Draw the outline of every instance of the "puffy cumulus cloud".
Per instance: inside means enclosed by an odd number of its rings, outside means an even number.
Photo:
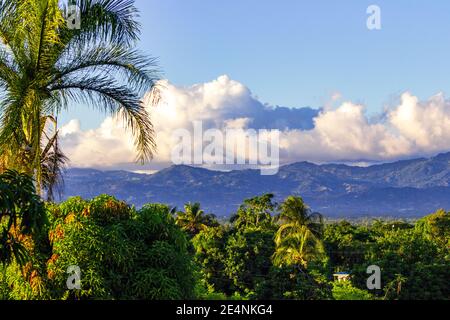
[[[450,136],[450,102],[444,98],[444,94],[438,94],[432,97],[426,103],[421,103],[417,98],[406,92],[402,97],[402,102],[397,108],[388,114],[389,121],[392,125],[399,133],[403,137],[411,143],[410,148],[417,151],[427,151],[431,152],[448,149]]]
[[[132,164],[135,156],[131,135],[124,130],[120,121],[108,117],[99,128],[88,130],[81,130],[79,121],[74,120],[65,125],[61,130],[63,147],[73,166],[111,168],[119,168],[131,170],[148,170],[159,169],[171,164],[171,153],[176,142],[173,138],[174,131],[180,129],[193,131],[193,121],[202,121],[204,131],[211,128],[256,129],[280,129],[280,162],[284,163],[304,160],[318,162],[374,160],[375,161],[387,161],[421,155],[427,155],[450,150],[450,103],[441,93],[424,102],[409,93],[403,93],[399,105],[391,107],[377,122],[370,121],[366,115],[364,106],[347,101],[335,108],[326,108],[322,109],[273,107],[260,103],[246,86],[223,75],[215,80],[207,83],[184,87],[175,86],[167,81],[161,81],[161,102],[157,107],[147,106],[155,127],[158,151],[153,162],[144,168]]]
[[[366,116],[364,107],[350,102],[344,103],[336,109],[322,112],[314,120],[315,126],[313,130],[306,131],[288,130],[283,133],[282,145],[283,153],[289,162],[297,159],[305,159],[322,162],[333,161],[358,161],[362,159],[366,160],[385,161],[422,155],[429,155],[450,150],[450,101],[445,99],[441,93],[431,97],[428,101],[422,102],[410,93],[403,93],[399,104],[386,111],[382,121],[371,123]]]
[[[336,161],[356,161],[361,159],[372,160],[380,160],[403,155],[406,153],[404,142],[401,136],[397,136],[391,133],[386,124],[378,123],[370,123],[365,115],[363,106],[346,102],[335,110],[330,110],[322,112],[315,120],[315,126],[313,130],[306,131],[290,130],[283,132],[281,146],[284,154],[288,161],[295,161],[295,159],[305,159],[319,162]],[[387,150],[391,144],[392,148]]]
[[[313,129],[313,118],[318,115],[318,110],[307,108],[270,107],[257,100],[246,86],[224,75],[213,81],[188,87],[177,87],[164,80],[160,83],[162,90],[162,102],[157,109],[150,109],[155,125],[164,129],[169,120],[171,128],[187,127],[195,120],[203,121],[207,127],[222,127],[228,121],[238,119],[250,119],[250,127],[270,129]]]
[[[79,120],[72,120],[60,129],[61,142],[64,153],[69,157],[71,166],[78,167],[103,167],[107,168],[118,167],[131,163],[135,160],[134,146],[132,138],[124,129],[122,123],[111,117],[107,117],[99,128],[83,131]]]
[[[148,103],[148,110],[155,128],[158,149],[153,162],[144,168],[150,169],[159,169],[169,164],[171,160],[171,152],[175,142],[173,138],[174,131],[181,128],[185,128],[192,131],[193,127],[193,121],[202,121],[204,131],[211,128],[231,128],[235,129],[244,128],[278,129],[285,130],[292,128],[303,129],[313,128],[313,119],[320,111],[309,108],[300,108],[294,109],[283,107],[273,107],[265,105],[256,99],[247,87],[240,83],[232,80],[227,76],[222,76],[217,79],[207,83],[184,87],[178,87],[166,81],[161,81],[160,85],[162,98],[160,104],[155,108]],[[83,131],[80,127],[80,123],[74,120],[63,126],[61,130],[62,144],[65,152],[71,160],[71,166],[78,167],[94,167],[125,168],[131,170],[142,170],[141,166],[133,165],[134,153],[131,135],[124,130],[119,120],[108,117],[99,128]],[[153,99],[144,99],[150,101]]]

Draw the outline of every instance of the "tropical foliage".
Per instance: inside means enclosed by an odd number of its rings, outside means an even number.
[[[35,193],[35,188],[32,180],[29,176],[13,171],[7,171],[0,175],[0,264],[5,263],[10,263],[15,260],[22,265],[28,260],[28,253],[26,248],[22,243],[24,239],[31,240],[32,234],[39,234],[45,222],[45,215],[44,204],[41,200]]]
[[[59,205],[50,204],[47,208],[48,218],[46,237],[40,239],[34,250],[34,258],[23,267],[14,262],[3,265],[3,276],[0,280],[2,290],[0,294],[3,299],[180,299],[194,298],[195,277],[192,260],[188,252],[188,241],[186,235],[177,227],[168,207],[163,205],[153,204],[136,211],[125,203],[108,196],[100,196],[88,202],[80,198],[72,198]],[[70,290],[67,283],[71,265],[80,269],[81,290]]]
[[[318,213],[311,213],[300,197],[289,196],[281,205],[278,219],[280,226],[275,236],[276,250],[273,257],[274,263],[279,266],[287,265],[306,269],[309,261],[317,260],[324,256],[323,242],[321,241],[323,225],[322,216]]]
[[[203,230],[209,227],[217,226],[218,223],[214,215],[209,214],[205,214],[203,210],[201,210],[199,203],[187,203],[184,208],[184,212],[177,212],[176,220],[176,224],[180,226],[182,230],[187,232],[189,235],[194,236]]]
[[[143,95],[154,87],[157,76],[155,61],[139,53],[134,47],[139,34],[139,25],[136,21],[137,12],[132,0],[76,0],[71,2],[79,8],[80,23],[79,28],[72,28],[68,20],[68,7],[59,5],[59,0],[0,0],[0,172],[6,168],[33,175],[36,179],[38,192],[46,191],[48,198],[53,199],[55,190],[61,182],[61,172],[67,159],[60,148],[57,115],[75,103],[83,103],[120,117],[134,135],[139,161],[149,160],[155,147],[151,122],[142,102]]]
[[[187,204],[184,213],[174,214],[174,210],[164,204],[149,204],[138,210],[105,194],[89,201],[76,197],[59,204],[44,204],[36,194],[31,178],[16,172],[9,171],[0,176],[2,227],[9,235],[6,242],[2,239],[2,258],[0,266],[0,299],[293,299],[326,299],[349,300],[390,299],[450,299],[449,272],[448,221],[450,213],[441,210],[412,224],[404,221],[368,221],[356,224],[344,221],[327,223],[320,215],[311,213],[300,197],[289,197],[279,205],[273,203],[273,195],[264,195],[247,200],[229,221],[221,223],[201,211],[199,204]],[[367,267],[375,264],[381,268],[382,287],[378,290],[369,290],[366,285]],[[74,266],[80,269],[80,290],[68,287],[72,280],[70,270]],[[345,281],[335,281],[332,274],[339,271],[350,272],[350,278]]]

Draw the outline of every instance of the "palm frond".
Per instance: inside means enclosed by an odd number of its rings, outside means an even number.
[[[117,114],[122,118],[126,128],[130,130],[135,139],[135,144],[138,154],[137,161],[144,162],[152,159],[156,146],[153,136],[153,127],[151,123],[150,118],[138,95],[133,92],[126,86],[120,86],[114,80],[107,77],[100,78],[96,77],[75,82],[68,82],[50,87],[49,91],[55,96],[55,100],[64,103],[71,101],[86,103],[97,107],[112,114]]]
[[[135,0],[75,0],[71,2],[79,9],[81,20],[81,30],[65,30],[66,37],[70,37],[71,41],[78,43],[112,43],[129,46],[138,39],[140,26],[136,19],[138,15],[138,11],[134,4]],[[69,7],[65,6],[62,9],[67,15]]]
[[[118,81],[126,82],[128,87],[139,95],[142,96],[154,87],[159,78],[159,68],[158,70],[156,59],[146,57],[135,50],[128,50],[119,46],[110,46],[83,50],[79,50],[62,55],[56,64],[56,69],[53,77],[49,82],[50,86],[66,81],[78,81],[94,75],[100,77],[115,75],[115,79]]]

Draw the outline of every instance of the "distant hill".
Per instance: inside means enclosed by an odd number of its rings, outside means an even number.
[[[261,176],[259,170],[249,170],[221,172],[186,166],[173,166],[152,175],[139,174],[123,171],[101,171],[89,169],[70,169],[66,172],[64,198],[77,195],[88,198],[104,193],[113,195],[138,207],[150,202],[162,202],[181,208],[185,202],[200,202],[205,210],[220,216],[227,216],[234,212],[244,199],[265,193],[272,192],[280,200],[291,194],[302,196],[312,209],[332,217],[381,216],[415,217],[424,215],[441,208],[450,209],[450,152],[428,159],[424,158],[364,167],[355,167],[338,164],[316,165],[305,161],[281,167],[278,174],[273,176]]]

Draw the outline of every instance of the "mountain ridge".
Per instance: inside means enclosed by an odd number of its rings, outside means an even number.
[[[65,189],[62,198],[79,195],[88,199],[105,192],[139,207],[148,202],[160,202],[179,207],[188,201],[201,203],[205,210],[221,216],[230,216],[244,199],[265,193],[275,193],[277,202],[292,194],[302,196],[312,209],[333,217],[344,216],[384,216],[414,217],[427,214],[441,208],[450,208],[450,151],[430,158],[420,158],[373,165],[366,167],[351,166],[343,164],[324,164],[320,165],[309,162],[299,162],[282,166],[275,176],[261,176],[259,170],[216,171],[208,169],[183,165],[172,166],[152,174],[142,174],[119,170],[111,171],[74,168],[68,170],[65,176]]]

